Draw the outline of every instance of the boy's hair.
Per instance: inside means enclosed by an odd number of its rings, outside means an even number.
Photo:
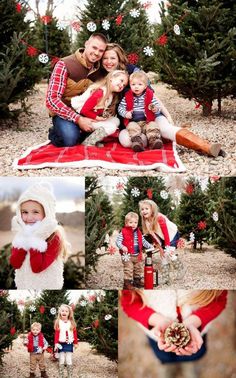
[[[42,327],[41,323],[37,322],[35,322],[31,324],[31,330],[35,327],[40,329],[41,331]]]
[[[88,37],[89,40],[93,38],[97,38],[101,39],[106,45],[108,42],[108,41],[105,35],[101,33],[92,33],[94,34],[90,35],[89,39]]]
[[[133,79],[137,79],[136,78],[141,80],[147,87],[148,85],[149,80],[147,75],[144,71],[140,70],[141,71],[136,71],[131,74],[129,79],[130,83],[131,83]]]
[[[130,212],[126,214],[125,219],[125,225],[130,219],[134,218],[138,220],[139,219],[139,215],[136,213],[134,212]]]

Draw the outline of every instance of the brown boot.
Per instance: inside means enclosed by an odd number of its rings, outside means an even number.
[[[203,139],[186,129],[180,129],[176,134],[176,140],[177,144],[181,145],[188,148],[204,153],[210,156],[217,157],[219,154],[221,150],[221,145],[218,143],[211,144],[207,141]]]
[[[134,287],[138,288],[142,288],[144,287],[144,283],[142,279],[142,277],[134,277],[133,283]]]
[[[41,377],[45,378],[49,378],[45,370],[43,371],[41,371]]]
[[[161,149],[163,147],[163,143],[161,139],[155,139],[151,144],[149,140],[149,148],[153,150],[156,149]]]
[[[131,141],[132,143],[131,147],[135,152],[139,152],[144,151],[145,147],[144,149],[144,143],[142,138],[140,137],[142,136],[133,136],[135,137],[131,137]]]
[[[30,372],[29,378],[34,378],[35,376],[36,378],[35,373]]]
[[[125,279],[124,282],[124,289],[127,290],[133,290],[134,288],[132,284],[132,281],[130,280]]]

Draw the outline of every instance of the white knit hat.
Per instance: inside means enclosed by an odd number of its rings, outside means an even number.
[[[42,205],[44,209],[46,219],[52,221],[56,220],[56,199],[54,195],[52,186],[47,182],[40,182],[37,184],[35,184],[31,186],[25,191],[22,193],[17,203],[16,214],[18,222],[21,223],[23,222],[21,216],[21,204],[27,201],[35,201]]]

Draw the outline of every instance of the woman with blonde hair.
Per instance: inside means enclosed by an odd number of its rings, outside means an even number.
[[[62,304],[58,310],[58,315],[55,321],[54,326],[55,332],[54,343],[55,345],[54,350],[59,353],[59,377],[62,378],[64,377],[64,365],[67,364],[67,377],[72,378],[72,360],[73,346],[77,349],[78,342],[76,326],[71,306],[66,304]]]
[[[163,364],[189,361],[193,361],[201,358],[206,352],[206,334],[212,321],[224,310],[227,300],[227,290],[162,290],[158,291],[150,290],[137,290],[133,291],[123,290],[121,297],[121,305],[127,316],[135,320],[141,327],[147,335],[151,346],[156,356]],[[177,346],[176,340],[172,342],[166,336],[166,329],[174,323],[180,324],[183,329],[188,330],[189,339],[185,346]]]

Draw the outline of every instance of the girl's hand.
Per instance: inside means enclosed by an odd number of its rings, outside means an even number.
[[[74,348],[75,350],[78,349],[78,344],[74,344]]]
[[[157,337],[157,343],[158,347],[160,350],[164,350],[166,352],[171,352],[177,350],[176,346],[167,344],[164,339],[164,333],[166,329],[169,325],[173,323],[173,319],[171,319],[160,314],[156,313],[150,316],[149,320],[149,324],[154,326],[152,330]]]
[[[198,352],[198,351],[201,347],[203,343],[203,340],[201,335],[198,329],[193,325],[189,325],[187,328],[189,329],[191,339],[189,343],[183,348],[179,348],[176,353],[177,355],[184,356],[184,355],[189,356]]]
[[[100,116],[96,116],[96,121],[106,121],[107,119],[107,118]]]

